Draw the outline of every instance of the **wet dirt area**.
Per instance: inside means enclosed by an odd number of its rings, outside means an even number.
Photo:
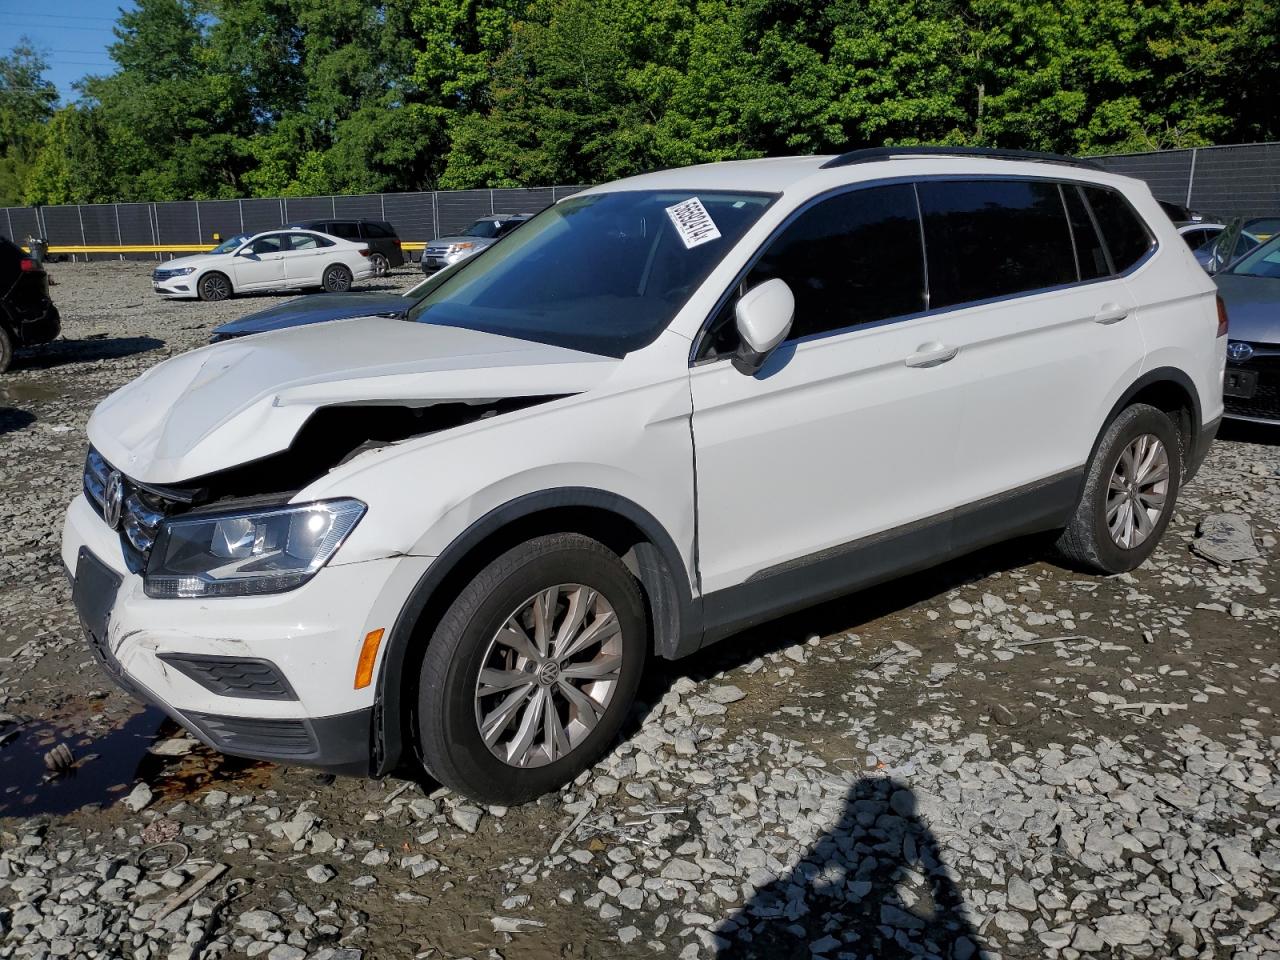
[[[420,778],[369,782],[225,758],[193,742],[162,715],[133,703],[99,671],[79,632],[57,550],[62,511],[79,489],[86,421],[96,401],[167,356],[203,344],[213,326],[278,301],[260,296],[215,304],[165,302],[151,295],[144,263],[53,264],[66,338],[46,350],[23,351],[0,391],[0,957],[266,957],[272,960],[391,958],[881,958],[1280,957],[1280,614],[1276,540],[1280,533],[1280,434],[1231,426],[1181,501],[1160,550],[1134,574],[1097,579],[1048,563],[1042,542],[1018,542],[757,628],[679,664],[652,664],[625,740],[570,788],[520,808],[479,807]],[[1202,521],[1220,514],[1243,518],[1256,558],[1217,564],[1191,550]],[[419,277],[407,267],[380,284],[407,288]]]

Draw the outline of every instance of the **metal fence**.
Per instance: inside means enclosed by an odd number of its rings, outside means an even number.
[[[584,187],[561,185],[549,187],[286,198],[264,198],[143,203],[91,204],[0,208],[0,232],[16,240],[43,236],[51,245],[211,245],[215,237],[269,229],[301,220],[329,218],[367,218],[391,221],[403,242],[416,244],[460,230],[479,217],[502,213],[536,212]],[[1280,213],[1280,142],[1094,157],[1106,169],[1147,180],[1157,198],[1178,202],[1215,216],[1256,216]]]
[[[1217,146],[1134,154],[1092,157],[1107,170],[1145,180],[1158,199],[1176,202],[1216,217],[1277,215],[1280,211],[1280,142]]]
[[[496,214],[536,212],[584,187],[560,185],[548,187],[519,189],[492,189],[342,196],[234,199],[143,203],[84,204],[0,208],[0,233],[22,242],[32,236],[45,238],[50,245],[114,246],[179,245],[213,245],[215,235],[225,238],[238,233],[261,231],[304,220],[336,218],[388,220],[403,241],[414,244],[459,231],[480,217]],[[147,257],[165,256],[159,253],[140,255]]]

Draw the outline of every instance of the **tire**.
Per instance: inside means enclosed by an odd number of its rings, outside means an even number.
[[[1165,413],[1147,404],[1136,404],[1123,410],[1106,430],[1088,466],[1083,493],[1072,518],[1056,543],[1056,551],[1073,566],[1105,574],[1117,574],[1135,569],[1153,553],[1170,520],[1180,486],[1183,461],[1178,429]]]
[[[390,268],[387,258],[383,254],[377,253],[372,253],[369,258],[374,277],[380,277],[384,276],[389,272]]]
[[[233,294],[233,288],[231,282],[225,274],[212,270],[201,277],[197,286],[197,294],[202,301],[216,302],[226,300]]]
[[[538,537],[513,548],[489,564],[464,588],[443,616],[429,642],[421,669],[416,719],[421,759],[428,773],[448,787],[481,803],[519,804],[565,785],[596,761],[612,744],[633,702],[648,653],[647,614],[637,581],[613,551],[583,535],[564,533]],[[555,594],[549,659],[538,654],[537,597]],[[556,638],[585,600],[579,631]],[[546,702],[553,706],[563,739],[555,737]],[[594,633],[595,638],[575,654],[572,641]],[[582,681],[580,675],[588,670],[605,679]],[[580,676],[559,677],[560,663]],[[488,695],[479,684],[482,666],[486,671]],[[583,723],[588,700],[595,724]],[[555,642],[570,656],[555,660]],[[505,628],[520,622],[525,637]],[[480,727],[490,723],[488,743]],[[514,697],[514,708],[502,715]],[[530,680],[514,682],[523,673]]]
[[[344,292],[350,289],[353,281],[353,274],[345,265],[335,264],[327,267],[322,276],[322,288],[328,292]]]
[[[0,375],[8,370],[12,362],[14,353],[13,339],[8,330],[0,325]]]

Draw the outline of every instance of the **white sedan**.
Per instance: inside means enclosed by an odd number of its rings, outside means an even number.
[[[330,292],[347,291],[354,282],[375,275],[367,245],[312,231],[293,229],[281,229],[251,235],[243,234],[229,238],[209,252],[171,260],[156,269],[152,276],[154,292],[166,297],[219,301],[238,293],[319,287]]]

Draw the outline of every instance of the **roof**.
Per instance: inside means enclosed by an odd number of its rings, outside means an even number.
[[[803,192],[850,183],[889,177],[955,174],[1034,176],[1118,184],[1130,178],[1079,165],[1032,160],[940,154],[894,156],[850,165],[829,166],[835,155],[779,157],[705,164],[663,170],[631,177],[587,189],[576,195],[627,190],[708,190],[781,193],[813,181]]]

